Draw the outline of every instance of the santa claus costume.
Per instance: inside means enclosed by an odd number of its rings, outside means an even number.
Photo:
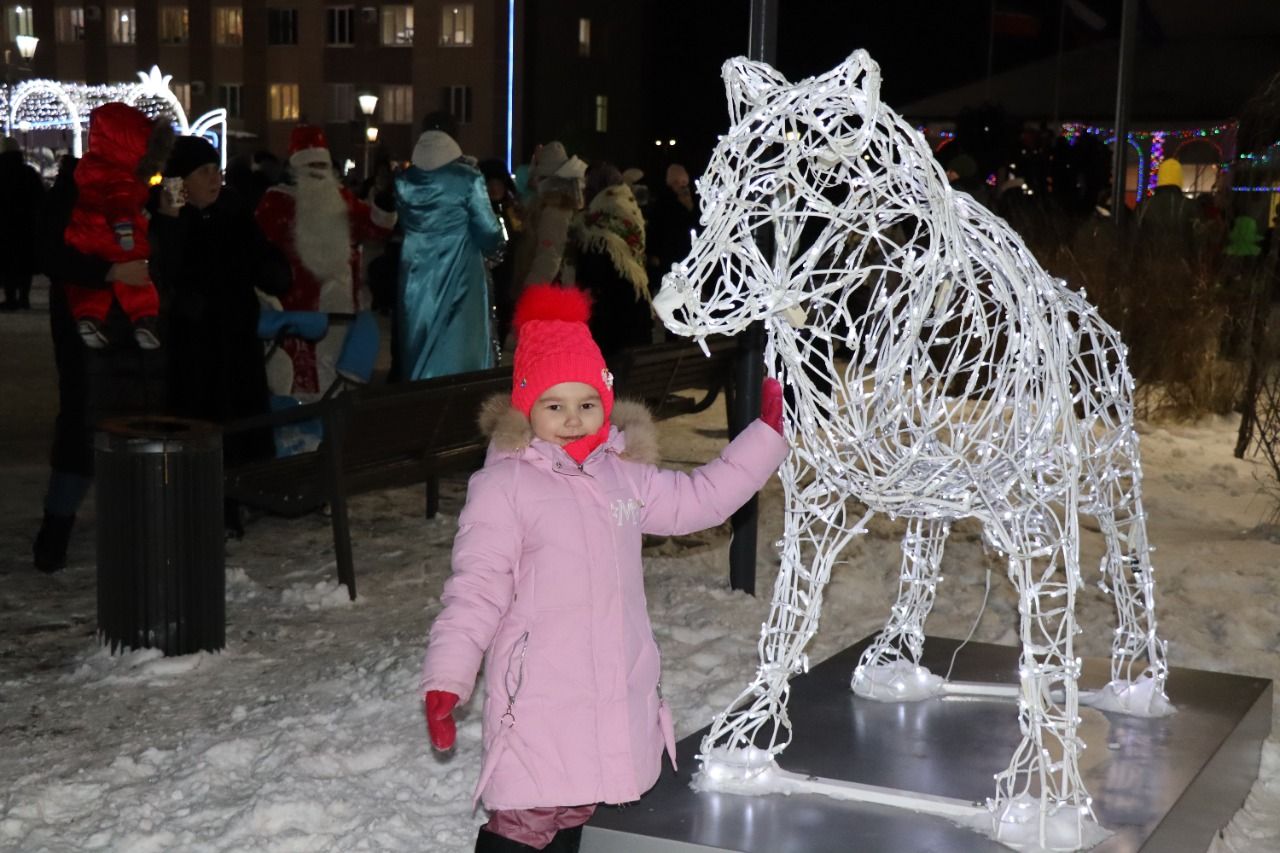
[[[342,187],[332,167],[328,145],[321,128],[303,125],[292,130],[288,160],[295,181],[269,189],[264,195],[256,211],[256,219],[267,238],[287,255],[292,269],[292,286],[280,300],[280,307],[288,311],[315,311],[333,314],[355,314],[368,309],[370,298],[360,279],[360,243],[388,238],[396,221],[396,213],[362,201]],[[281,349],[288,361],[267,365],[272,392],[306,402],[320,397],[333,383],[345,333],[344,323],[332,322],[325,338],[315,342],[287,337]]]

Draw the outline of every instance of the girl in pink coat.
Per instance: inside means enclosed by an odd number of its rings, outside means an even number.
[[[589,302],[578,290],[539,285],[528,289],[515,310],[517,338],[512,395],[489,401],[480,423],[492,439],[484,468],[472,476],[452,554],[453,572],[443,588],[443,609],[431,629],[422,678],[430,737],[436,749],[449,749],[455,740],[453,706],[468,700],[484,663],[483,759],[475,794],[493,814],[477,838],[476,853],[537,850],[576,851],[582,828],[598,804],[637,801],[658,779],[664,745],[674,764],[675,743],[671,717],[661,697],[659,653],[647,614],[641,555],[642,533],[681,535],[719,524],[763,486],[789,451],[781,432],[781,391],[776,380],[766,380],[761,417],[738,436],[717,459],[688,474],[655,467],[656,444],[652,422],[642,405],[613,401],[612,378],[588,330]]]

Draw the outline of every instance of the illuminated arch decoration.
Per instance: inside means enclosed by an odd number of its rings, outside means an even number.
[[[1158,636],[1130,375],[1121,339],[1081,294],[1044,271],[1010,227],[967,194],[953,190],[923,136],[880,99],[880,70],[862,50],[830,72],[793,84],[768,65],[737,58],[723,66],[731,120],[698,184],[703,215],[689,255],[666,276],[653,307],[670,331],[703,342],[709,334],[736,335],[757,321],[766,328],[765,365],[787,387],[785,429],[792,450],[779,471],[787,506],[772,604],[758,642],[759,668],[702,741],[695,787],[740,793],[808,792],[944,815],[1023,848],[1073,850],[1092,846],[1103,836],[1080,770],[1080,705],[1145,716],[1168,714],[1166,644]],[[932,701],[939,695],[1004,696],[1024,735],[986,805],[791,773],[776,763],[790,741],[789,680],[809,667],[805,649],[817,629],[830,572],[875,513],[905,519],[897,602],[851,676],[857,695],[879,701]],[[944,547],[953,522],[968,517],[982,524],[984,542],[1000,555],[1019,596],[1021,655],[1018,685],[954,684],[920,665]],[[1089,694],[1078,689],[1076,600],[1085,583],[1079,552],[1081,514],[1093,516],[1106,542],[1100,584],[1113,598],[1117,615],[1109,685]]]
[[[66,129],[72,133],[72,152],[77,158],[83,155],[83,140],[90,112],[101,104],[117,101],[137,107],[150,116],[171,115],[179,134],[203,136],[219,151],[221,169],[226,169],[227,111],[223,108],[212,109],[191,123],[181,102],[171,88],[172,75],[163,74],[157,65],[146,72],[137,71],[138,82],[93,86],[42,79],[26,81],[11,89],[5,87],[2,102],[5,135],[26,129]]]
[[[1237,123],[1232,121],[1208,127],[1162,130],[1133,131],[1127,135],[1130,143],[1139,153],[1139,201],[1153,192],[1160,163],[1168,156],[1166,149],[1177,151],[1191,142],[1203,141],[1213,145],[1219,154],[1218,172],[1229,170],[1234,153]],[[1115,135],[1112,128],[1096,126],[1081,123],[1067,122],[1060,127],[1063,135],[1071,145],[1080,135],[1087,134],[1105,137],[1108,145],[1113,144]]]
[[[14,89],[6,113],[6,135],[11,134],[14,129],[21,131],[41,127],[54,127],[70,129],[72,133],[72,154],[78,158],[82,155],[83,122],[87,117],[87,113],[82,114],[81,105],[67,92],[67,87],[53,81],[39,79],[24,82]],[[64,108],[66,117],[61,120],[50,118],[48,110],[31,110],[32,116],[27,116],[23,109],[27,102],[41,96],[51,99]]]

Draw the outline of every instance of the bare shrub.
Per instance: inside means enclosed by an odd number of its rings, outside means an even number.
[[[1207,413],[1228,413],[1237,405],[1247,366],[1221,356],[1224,332],[1229,328],[1229,305],[1210,268],[1199,257],[1143,243],[1136,231],[1121,235],[1108,219],[1091,219],[1077,226],[1065,217],[1042,214],[1026,239],[1033,254],[1050,271],[1085,292],[1107,322],[1117,328],[1128,349],[1128,363],[1136,383],[1135,401],[1142,416],[1192,417]]]

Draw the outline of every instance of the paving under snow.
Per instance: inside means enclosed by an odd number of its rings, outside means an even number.
[[[49,411],[48,391],[26,384],[49,381],[41,316],[0,317],[0,357],[26,365],[27,376],[0,375],[0,398],[31,397],[26,415],[0,414],[0,780],[0,850],[37,851],[460,851],[471,850],[480,816],[469,805],[479,759],[479,695],[462,709],[457,749],[447,757],[431,752],[416,686],[426,631],[436,612],[465,482],[446,482],[440,517],[426,522],[418,489],[391,491],[354,500],[351,517],[361,598],[353,604],[335,581],[329,521],[318,514],[295,520],[259,518],[227,552],[227,646],[224,652],[168,659],[151,650],[112,655],[96,644],[93,509],[87,507],[65,572],[47,578],[28,567],[45,470],[39,430],[20,418]],[[1170,664],[1280,678],[1280,543],[1258,524],[1270,510],[1258,464],[1233,459],[1234,421],[1213,419],[1195,424],[1143,425],[1142,447],[1163,636],[1170,640]],[[759,557],[760,599],[727,590],[727,529],[651,543],[646,552],[648,602],[664,657],[664,691],[672,703],[679,737],[698,730],[735,695],[755,666],[755,648],[777,559],[766,546]],[[853,547],[831,584],[811,660],[819,661],[879,627],[896,591],[898,525],[880,518]],[[941,591],[928,632],[957,638],[967,634],[983,597],[984,567],[995,566],[995,587],[975,639],[1013,644],[1017,616],[1012,591],[971,526],[961,523],[948,543]],[[1264,750],[1262,775],[1244,808],[1211,848],[1212,852],[1280,850],[1280,743],[1274,731]],[[724,441],[722,408],[661,424],[664,456],[673,467],[710,459]],[[1112,623],[1111,605],[1095,591],[1082,597],[1083,654],[1105,657]],[[781,492],[775,480],[762,495],[762,544],[778,538]],[[1096,531],[1087,531],[1083,564],[1096,567],[1101,550]]]

